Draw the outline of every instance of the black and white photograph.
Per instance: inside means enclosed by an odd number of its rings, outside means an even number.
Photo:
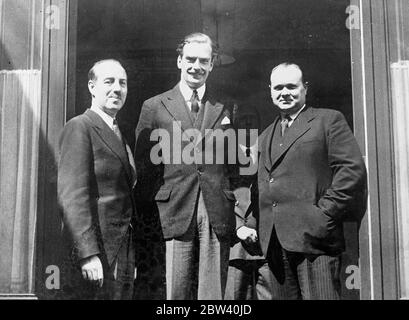
[[[222,315],[230,319],[259,319],[256,300],[409,300],[409,74],[409,1],[405,0],[0,0],[0,300],[119,300],[148,301],[154,319],[187,318]]]

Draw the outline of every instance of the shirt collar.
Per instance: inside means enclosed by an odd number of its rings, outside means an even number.
[[[113,118],[109,115],[103,111],[98,107],[94,105],[92,105],[90,109],[91,110],[98,114],[102,119],[111,129],[113,128],[113,124],[114,118]]]
[[[183,97],[185,101],[190,101],[191,97],[192,97],[193,91],[186,83],[185,81],[181,80],[179,84],[179,87]],[[206,84],[205,84],[200,87],[201,88],[196,89],[198,93],[199,100],[201,101],[205,93],[206,88]]]
[[[288,116],[291,118],[291,121],[294,121],[306,106],[306,104],[304,104],[302,108],[301,108],[295,113]]]

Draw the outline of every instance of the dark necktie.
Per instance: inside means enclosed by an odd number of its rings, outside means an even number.
[[[136,177],[136,168],[132,153],[129,146],[128,146],[122,138],[122,135],[119,129],[119,127],[116,119],[114,119],[113,122],[112,128],[115,134],[119,139],[123,145],[125,149],[131,169],[133,177],[132,177],[134,181]]]
[[[283,137],[285,133],[289,126],[289,122],[291,119],[292,118],[288,115],[283,115],[281,122],[281,134]]]
[[[197,90],[195,89],[193,92],[190,100],[191,104],[191,111],[193,114],[197,114],[199,110],[199,98]]]

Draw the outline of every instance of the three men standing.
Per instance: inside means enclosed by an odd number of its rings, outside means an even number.
[[[67,285],[73,289],[70,298],[97,299],[131,299],[133,295],[133,286],[135,271],[135,252],[132,231],[135,218],[135,200],[133,194],[133,189],[136,179],[134,161],[129,147],[123,138],[116,122],[116,115],[125,102],[127,94],[127,75],[120,63],[115,60],[103,60],[94,64],[89,73],[88,87],[92,97],[92,105],[85,113],[72,119],[66,124],[60,139],[60,158],[58,170],[58,195],[63,217],[63,231],[71,261],[67,270]]]
[[[213,68],[214,60],[217,53],[215,44],[207,35],[197,33],[186,36],[178,48],[177,66],[180,70],[180,82],[171,90],[156,96],[144,102],[136,132],[135,158],[142,175],[148,174],[158,188],[140,187],[146,190],[154,189],[147,197],[154,199],[159,212],[161,225],[166,244],[166,278],[168,299],[223,299],[227,276],[230,240],[234,232],[235,219],[233,211],[234,203],[234,196],[230,190],[229,178],[232,172],[226,160],[220,164],[216,163],[216,156],[225,151],[213,149],[212,139],[206,136],[205,129],[224,130],[232,126],[231,113],[212,96],[205,82]],[[151,159],[147,159],[150,155],[152,144],[150,140],[151,134],[154,130],[162,130],[170,135],[172,141],[166,145],[162,145],[162,149],[170,148],[171,158],[160,165],[160,170],[150,167]],[[184,156],[184,151],[193,144],[189,158],[194,160],[190,162]],[[172,156],[182,153],[182,161]],[[182,133],[182,140],[177,133],[179,129]],[[162,143],[166,144],[167,140],[163,139]]]
[[[212,96],[205,82],[213,68],[217,47],[209,37],[200,33],[187,35],[178,48],[177,66],[180,70],[180,82],[172,89],[144,102],[136,130],[135,165],[130,150],[117,127],[116,114],[123,106],[127,93],[127,76],[121,65],[115,60],[98,61],[89,72],[89,90],[92,95],[92,107],[83,114],[69,121],[65,127],[60,142],[61,155],[58,174],[58,194],[63,214],[64,232],[75,267],[72,284],[76,286],[77,297],[117,299],[132,299],[135,265],[135,246],[132,236],[136,205],[133,190],[136,179],[135,166],[139,172],[144,200],[153,201],[159,213],[161,230],[166,243],[166,290],[168,299],[224,299],[231,239],[235,232],[234,197],[229,180],[237,178],[237,167],[227,160],[230,145],[214,144],[215,136],[208,134],[208,129],[223,131],[232,128],[232,112]],[[271,98],[281,114],[259,137],[258,199],[259,213],[258,230],[254,226],[237,229],[245,232],[241,239],[259,239],[265,263],[258,271],[258,282],[263,284],[263,299],[340,299],[340,255],[345,248],[342,224],[347,219],[360,220],[365,212],[366,194],[366,170],[358,145],[342,114],[333,110],[312,108],[306,104],[307,89],[301,70],[297,64],[283,63],[273,69],[271,75]],[[160,164],[153,157],[152,151],[157,144],[161,147]]]

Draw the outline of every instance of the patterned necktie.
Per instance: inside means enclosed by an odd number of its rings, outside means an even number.
[[[117,120],[114,117],[113,122],[112,128],[115,134],[119,139],[122,143],[123,142],[121,133],[118,126]]]
[[[195,114],[197,114],[199,110],[199,98],[197,90],[195,89],[193,92],[190,100],[191,104],[191,112]]]
[[[129,163],[130,164],[133,177],[133,180],[137,179],[136,178],[136,168],[134,160],[131,149],[130,148],[124,141],[122,138],[122,135],[119,129],[119,127],[116,119],[114,119],[113,122],[112,128],[115,134],[119,139],[124,146],[125,150],[126,151]]]
[[[283,137],[285,133],[289,126],[289,122],[291,119],[289,115],[285,115],[282,117],[281,124],[281,133],[282,137]]]

